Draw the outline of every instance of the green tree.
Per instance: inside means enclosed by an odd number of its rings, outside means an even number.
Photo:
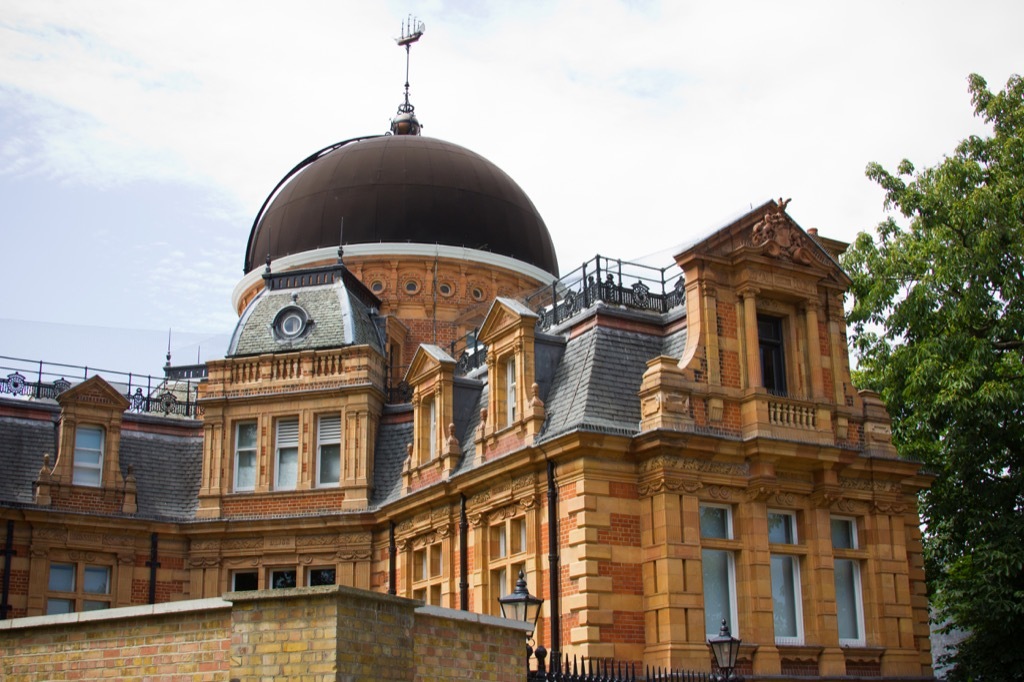
[[[881,393],[893,416],[893,438],[902,456],[921,460],[937,477],[920,501],[930,596],[939,618],[970,634],[947,661],[954,665],[950,680],[1024,679],[1024,516],[1024,79],[1011,76],[1004,91],[993,94],[978,74],[968,78],[975,114],[992,126],[992,136],[967,138],[937,165],[919,171],[905,159],[894,175],[873,162],[865,173],[885,191],[885,207],[895,215],[877,226],[877,238],[862,232],[843,260],[853,280],[850,323],[859,364],[858,382]]]

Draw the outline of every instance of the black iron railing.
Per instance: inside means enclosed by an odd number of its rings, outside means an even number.
[[[550,661],[546,661],[547,652],[539,646],[534,655],[537,661],[536,670],[529,670],[527,677],[527,681],[579,682],[712,682],[712,676],[708,673],[702,672],[645,667],[638,670],[637,664],[617,662],[607,659],[590,659],[552,654]]]
[[[477,336],[479,329],[477,328],[464,337],[449,344],[449,353],[456,361],[455,375],[463,376],[474,370],[486,364],[487,347],[478,341]]]
[[[129,400],[128,412],[173,415],[197,419],[203,412],[197,403],[199,381],[196,377],[205,377],[205,372],[195,368],[182,373],[185,378],[151,376],[119,371],[5,356],[0,356],[0,395],[9,395],[20,399],[54,400],[63,392],[93,376],[101,376]]]
[[[598,255],[578,268],[525,297],[524,302],[538,314],[537,331],[549,329],[569,319],[598,302],[637,310],[664,313],[674,308],[685,305],[684,278],[676,265],[660,268],[614,259],[609,259]]]

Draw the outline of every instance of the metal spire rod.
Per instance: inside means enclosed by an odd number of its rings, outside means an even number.
[[[409,78],[411,45],[419,40],[425,30],[425,24],[417,18],[413,18],[410,14],[407,21],[403,21],[402,28],[402,34],[396,41],[399,46],[404,46],[407,52],[404,103],[399,108],[400,113],[411,113],[414,109],[409,100]]]

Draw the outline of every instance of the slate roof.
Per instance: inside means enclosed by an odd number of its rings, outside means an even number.
[[[579,428],[603,432],[631,434],[638,432],[641,408],[637,396],[647,361],[662,353],[662,338],[644,334],[600,327],[595,327],[568,342],[562,361],[556,371],[546,403],[547,420],[541,436],[541,441]]]
[[[130,464],[136,477],[138,513],[134,516],[156,520],[185,521],[193,519],[198,505],[198,496],[201,480],[203,441],[201,436],[183,437],[122,430],[121,435],[120,462],[122,475],[126,475]]]
[[[264,289],[247,307],[240,318],[228,348],[227,356],[241,356],[288,351],[333,348],[350,345],[368,344],[380,350],[382,346],[379,333],[366,306],[350,293],[340,280],[333,284],[301,288],[273,290]],[[297,339],[287,340],[277,338],[272,329],[275,318],[282,309],[296,306],[302,308],[313,322],[308,332]]]
[[[7,417],[0,417],[0,467],[4,473],[0,477],[0,503],[33,504],[33,486],[42,465],[44,453],[49,453],[52,467],[56,450],[56,429],[53,421]]]
[[[376,508],[401,496],[402,483],[401,476],[407,453],[407,444],[413,441],[413,421],[399,423],[381,423],[378,430],[375,448],[374,471],[374,488],[370,501],[370,506]],[[403,408],[412,411],[411,405]]]

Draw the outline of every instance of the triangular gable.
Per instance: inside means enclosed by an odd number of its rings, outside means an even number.
[[[128,409],[131,402],[109,383],[99,375],[96,375],[61,393],[57,398],[58,403],[63,407],[79,403],[86,403],[93,406],[108,407],[123,411]]]
[[[790,201],[781,199],[770,200],[748,212],[739,218],[686,247],[675,259],[682,268],[683,263],[698,255],[724,261],[734,265],[754,255],[774,260],[780,264],[797,269],[817,270],[823,276],[835,278],[846,286],[850,284],[849,278],[835,259],[816,238],[807,232],[786,213],[785,209]],[[842,244],[829,240],[834,246]]]
[[[417,349],[405,377],[406,382],[414,386],[423,375],[434,373],[442,366],[449,366],[454,369],[455,360],[446,352],[438,346],[431,344],[421,344]]]
[[[524,318],[528,318],[532,327],[538,315],[517,301],[502,297],[497,297],[492,304],[477,335],[478,339],[485,344],[489,344],[494,337],[510,327],[523,323]]]

